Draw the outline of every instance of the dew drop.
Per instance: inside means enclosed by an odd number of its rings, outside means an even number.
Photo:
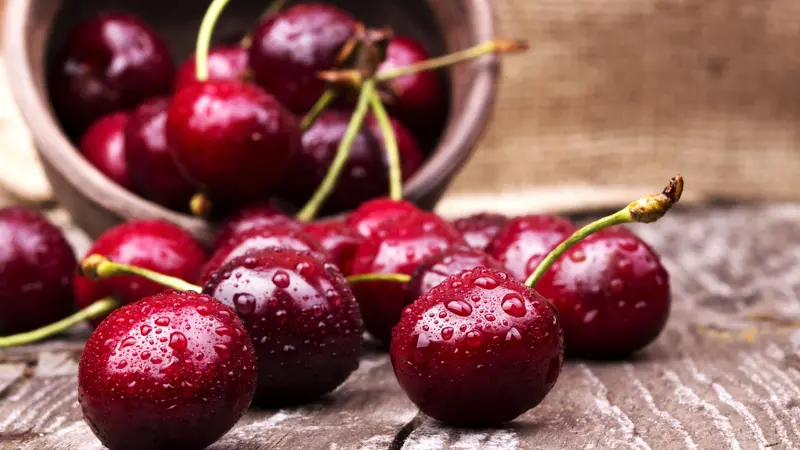
[[[643,308],[647,306],[647,303],[644,301],[638,301],[634,306],[635,309],[639,309]]]
[[[198,361],[202,361],[204,358],[204,354],[201,352],[197,352],[195,355],[195,359]]]
[[[467,333],[466,338],[467,341],[470,345],[475,346],[480,346],[480,345],[482,341],[482,335],[479,331],[475,330],[471,330],[471,331]]]
[[[521,334],[517,328],[515,327],[511,327],[513,328],[510,328],[506,335],[505,340],[508,341],[517,340],[521,340],[522,338]]]
[[[164,361],[163,360],[161,357],[157,356],[153,356],[150,360],[151,363],[154,364],[160,364]]]
[[[451,339],[454,333],[454,329],[451,327],[444,327],[441,332],[441,336],[444,340],[448,340]]]
[[[170,323],[170,319],[167,317],[160,317],[155,320],[155,324],[159,326],[168,326]]]
[[[502,308],[505,313],[515,317],[524,317],[527,311],[524,303],[522,298],[519,294],[515,293],[507,293],[503,298],[501,305]]]
[[[459,281],[453,281],[450,286],[452,287],[450,288],[456,289],[461,288],[463,285],[464,284]]]
[[[472,307],[464,301],[459,299],[455,299],[448,302],[445,306],[448,310],[457,315],[464,317],[466,317],[470,315],[472,311]]]
[[[569,256],[572,261],[577,262],[582,262],[586,260],[586,254],[579,250],[575,250],[577,251],[571,252]]]
[[[185,349],[187,346],[187,338],[183,333],[179,332],[173,332],[170,337],[169,345],[172,349],[177,351]]]
[[[211,312],[208,306],[204,305],[200,305],[196,307],[196,311],[201,315],[203,316],[207,316]]]
[[[130,336],[120,342],[119,346],[119,350],[129,347],[135,344],[136,343],[136,339],[134,337]]]
[[[248,315],[253,313],[255,309],[256,299],[252,294],[248,293],[238,293],[233,296],[233,301],[236,311],[240,314],[244,315]]]
[[[287,288],[290,284],[290,278],[289,274],[284,271],[280,270],[276,271],[272,278],[273,283],[280,288]]]
[[[443,318],[442,319],[447,317],[447,313],[444,311],[440,311],[438,315],[439,318]]]
[[[151,354],[149,351],[145,351],[140,354],[140,358],[143,360],[146,360],[150,358]]]
[[[625,239],[627,240],[622,240],[619,244],[621,248],[627,251],[632,252],[636,251],[638,249],[639,245],[638,241],[631,239]]]
[[[223,336],[229,336],[232,334],[230,328],[226,326],[220,326],[215,329],[215,333],[218,335]]]
[[[123,360],[117,364],[117,369],[124,369],[126,366],[127,368],[127,361]]]
[[[213,348],[217,354],[223,357],[228,357],[230,353],[230,351],[227,345],[223,344],[215,344]]]
[[[423,327],[422,327],[424,331],[429,331],[430,329],[430,327],[426,324],[427,325],[423,325]]]
[[[583,320],[583,323],[587,324],[588,323],[592,322],[596,317],[598,313],[598,309],[594,309],[585,313]]]
[[[611,291],[615,294],[620,294],[622,291],[624,287],[624,283],[621,279],[617,278],[615,278],[610,281],[610,286],[609,284]]]
[[[625,274],[630,274],[632,271],[633,265],[631,261],[627,259],[619,259],[617,262],[617,268],[620,273]]]
[[[297,272],[306,277],[313,275],[314,271],[313,267],[310,263],[306,262],[301,262],[297,264],[295,268]]]
[[[490,277],[481,277],[474,280],[473,285],[489,290],[496,288],[498,286],[498,282],[494,278]]]
[[[148,325],[143,325],[140,327],[140,331],[143,336],[144,336],[148,335],[151,331],[152,329],[153,328]]]
[[[496,316],[492,314],[486,314],[484,317],[486,321],[492,322],[496,320]]]

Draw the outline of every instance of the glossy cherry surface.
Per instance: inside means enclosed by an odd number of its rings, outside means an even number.
[[[322,94],[326,84],[316,75],[319,71],[332,68],[341,47],[354,34],[355,20],[347,13],[333,6],[320,3],[310,3],[292,6],[279,13],[272,15],[260,24],[253,33],[249,59],[255,81],[278,98],[282,104],[298,114],[306,113]]]
[[[525,281],[552,249],[578,229],[573,223],[564,218],[546,215],[529,215],[515,218],[508,222],[498,233],[488,246],[487,251],[490,255],[500,262],[512,276],[519,281]]]
[[[169,94],[172,84],[174,69],[170,54],[163,40],[146,24],[134,15],[123,13],[101,13],[78,24],[67,38],[54,63],[50,67],[49,80],[50,96],[57,114],[70,132],[81,132],[90,124],[105,114],[134,107],[149,97]]]
[[[393,331],[390,353],[393,367],[399,383],[414,403],[426,414],[449,425],[476,427],[492,426],[510,421],[539,404],[554,385],[560,373],[564,355],[563,338],[557,314],[551,304],[534,291],[503,272],[484,268],[462,272],[447,279],[404,310],[400,321]]]
[[[163,205],[183,212],[188,209],[189,201],[195,190],[178,169],[171,154],[166,133],[167,108],[170,100],[164,98],[153,98],[143,103],[134,110],[127,125],[125,136],[125,152],[127,165],[135,191],[141,195]]]
[[[59,229],[54,226],[38,212],[21,207],[7,207],[0,210],[0,287],[0,335],[7,335],[32,330],[68,316],[73,310],[71,278],[76,268],[76,259],[73,251]]]
[[[137,266],[195,283],[199,280],[200,269],[205,261],[205,251],[189,232],[168,222],[159,220],[137,220],[122,224],[108,230],[97,239],[86,255],[98,254],[118,263]],[[166,289],[160,285],[136,276],[117,276],[102,280],[96,280],[76,275],[74,281],[75,298],[78,307],[83,308],[102,298],[112,296],[123,304],[135,302],[147,296],[161,292]],[[100,320],[94,320],[95,326]]]
[[[464,238],[471,247],[481,250],[486,251],[490,243],[496,236],[500,230],[509,220],[505,215],[494,213],[479,213],[466,217],[460,218],[452,222],[453,226],[463,234]]]
[[[78,373],[78,398],[86,421],[99,440],[111,450],[168,449],[202,449],[213,443],[234,426],[252,401],[257,379],[255,351],[241,321],[233,311],[211,297],[191,292],[168,291],[148,297],[112,312],[91,335],[81,357]]]
[[[114,182],[126,189],[132,189],[133,185],[126,160],[125,131],[130,115],[125,112],[118,112],[104,116],[93,123],[87,130],[82,137],[79,144],[79,150],[92,165]]]
[[[274,97],[252,84],[233,80],[214,80],[188,85],[175,94],[168,109],[167,130],[170,148],[176,161],[195,186],[214,200],[220,200],[228,204],[242,204],[269,196],[271,190],[281,178],[293,154],[300,146],[300,134],[295,117],[279,104]]]
[[[299,228],[300,226],[294,219],[269,202],[259,202],[239,208],[225,218],[218,228],[215,235],[213,247],[215,250],[225,243],[235,235],[254,229],[271,227],[276,226],[283,226]]]
[[[363,236],[368,238],[383,223],[388,220],[394,219],[412,213],[420,211],[416,206],[409,202],[402,200],[393,200],[389,198],[378,198],[364,202],[355,210],[348,215],[346,219],[346,224]]]
[[[610,358],[623,357],[648,345],[662,332],[669,315],[671,302],[669,276],[654,250],[627,229],[616,227],[601,231],[576,244],[550,268],[536,285],[536,291],[551,300],[558,310],[564,330],[567,353],[589,358]]]
[[[450,224],[432,213],[424,212],[417,212],[383,223],[357,250],[352,269],[352,274],[387,273],[395,273],[411,275],[427,257],[456,245],[466,245],[461,236]],[[391,337],[391,329],[397,322],[405,305],[405,284],[392,281],[363,281],[353,284],[352,289],[361,309],[366,329],[377,339],[384,343],[388,343]]]
[[[207,63],[208,67],[208,78],[212,80],[243,80],[247,74],[248,68],[248,50],[237,44],[233,45],[214,47],[209,51]],[[178,68],[175,79],[175,91],[179,90],[187,85],[197,81],[196,72],[196,60],[194,56],[191,56],[182,64]]]
[[[261,405],[275,405],[298,404],[314,400],[336,388],[358,367],[363,329],[358,306],[342,275],[334,265],[326,262],[316,254],[288,249],[268,249],[251,252],[233,259],[213,274],[203,291],[236,310],[243,321],[256,349],[259,369],[258,386],[255,402]]]
[[[307,224],[303,227],[303,231],[317,240],[328,253],[332,262],[341,270],[344,275],[349,275],[352,271],[353,260],[358,247],[363,242],[364,238],[354,230],[343,222],[336,220],[325,220]]]
[[[463,271],[483,267],[498,270],[504,270],[501,264],[484,252],[465,246],[454,246],[430,256],[417,266],[406,288],[406,305],[410,304],[449,277]]]

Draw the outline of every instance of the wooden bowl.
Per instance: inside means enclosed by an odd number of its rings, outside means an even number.
[[[212,226],[204,220],[169,210],[119,187],[86,162],[62,130],[49,104],[46,83],[46,64],[71,28],[81,20],[101,10],[121,10],[135,12],[164,35],[174,54],[181,59],[192,51],[198,26],[208,2],[192,0],[171,1],[155,0],[87,0],[63,2],[56,0],[9,0],[7,5],[4,42],[5,61],[10,85],[21,112],[29,126],[57,200],[92,237],[118,223],[133,218],[163,218],[185,227],[205,241],[212,235]],[[497,57],[489,55],[478,61],[460,65],[448,71],[450,110],[445,128],[435,149],[424,165],[405,185],[405,197],[427,210],[433,207],[453,177],[469,156],[488,120],[494,103],[498,73]],[[422,41],[433,54],[461,49],[492,38],[494,34],[490,0],[390,0],[367,2],[360,0],[335,0],[330,2],[349,10],[369,25],[391,25],[397,33],[410,35]],[[265,2],[233,0],[224,12],[214,36],[229,36],[251,29]]]

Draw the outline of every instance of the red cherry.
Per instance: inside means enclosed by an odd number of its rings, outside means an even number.
[[[29,331],[63,318],[72,312],[71,278],[76,268],[76,259],[72,249],[60,231],[37,212],[21,207],[0,208],[0,335]]]
[[[477,427],[493,426],[512,420],[540,403],[556,382],[561,370],[564,355],[562,333],[557,315],[552,305],[536,292],[502,272],[493,269],[479,268],[451,276],[405,309],[398,324],[394,327],[390,351],[392,364],[400,385],[422,412],[449,425]]]
[[[126,160],[125,129],[129,120],[129,114],[125,112],[117,112],[105,116],[96,121],[89,127],[80,140],[79,149],[86,159],[96,168],[114,182],[126,189],[131,190],[133,185]]]
[[[344,135],[353,112],[342,110],[329,110],[322,113],[302,137],[302,149],[295,154],[281,184],[279,195],[297,206],[301,206],[307,202],[325,177],[337,152],[338,147]],[[389,190],[388,162],[381,132],[374,118],[367,117],[367,127],[362,127],[350,149],[349,156],[333,190],[325,202],[325,211],[336,212],[353,209],[368,199],[387,195]],[[409,131],[397,121],[392,119],[392,125],[398,142],[403,180],[414,174],[422,164],[423,155]]]
[[[502,228],[488,246],[487,253],[503,264],[507,271],[519,281],[525,281],[547,254],[578,229],[573,223],[564,218],[545,215],[531,215],[514,218]]]
[[[234,426],[250,404],[256,387],[256,359],[252,344],[239,318],[228,308],[211,297],[191,292],[168,291],[148,297],[112,312],[90,336],[80,360],[78,374],[78,393],[85,420],[103,444],[113,450],[130,450],[163,448],[202,449],[213,443]]]
[[[500,230],[509,220],[506,216],[494,213],[480,213],[458,219],[452,222],[453,226],[463,234],[464,238],[471,247],[481,250],[486,251],[491,241],[493,240]]]
[[[168,222],[157,220],[139,220],[122,224],[108,230],[98,238],[86,255],[98,254],[104,256],[117,263],[133,265],[183,279],[191,283],[198,282],[201,267],[205,260],[205,251],[189,232]],[[122,304],[135,302],[144,297],[161,292],[166,289],[155,283],[133,276],[119,276],[101,280],[94,280],[81,276],[75,276],[74,285],[76,303],[80,310],[102,298],[113,296]],[[93,323],[98,324],[101,319],[95,319]]]
[[[235,235],[257,228],[265,228],[277,226],[300,227],[292,218],[271,204],[266,202],[259,202],[240,208],[226,218],[220,225],[216,233],[213,247],[216,251],[221,245],[223,245]]]
[[[281,103],[296,113],[301,114],[309,110],[324,92],[325,84],[317,75],[319,71],[332,68],[339,51],[344,44],[354,33],[355,21],[349,14],[333,6],[319,3],[292,6],[279,13],[272,15],[260,24],[253,33],[249,59],[256,82],[277,97]]]
[[[410,304],[452,275],[468,270],[483,267],[498,270],[504,270],[501,264],[485,253],[479,250],[462,246],[456,246],[432,255],[419,264],[413,274],[406,288],[406,305]]]
[[[50,70],[49,79],[50,94],[55,110],[69,131],[80,131],[102,116],[115,111],[132,108],[149,97],[169,94],[174,72],[171,56],[163,40],[147,25],[134,15],[121,13],[103,13],[88,19],[76,26],[68,37]]]
[[[258,358],[259,376],[255,402],[262,405],[298,404],[314,400],[336,388],[357,368],[361,350],[362,325],[358,307],[343,277],[336,267],[314,254],[290,249],[272,249],[252,251],[231,260],[212,275],[203,291],[238,311],[254,344]]]
[[[212,80],[243,80],[248,70],[248,50],[237,44],[234,45],[222,46],[211,49],[208,54],[208,77]],[[196,60],[194,56],[191,56],[178,68],[175,80],[175,92],[188,85],[197,82],[196,67]]]
[[[341,221],[333,220],[326,220],[307,224],[303,227],[303,231],[317,240],[328,253],[331,259],[345,275],[349,275],[352,270],[352,265],[357,249],[364,239],[361,235]]]
[[[171,151],[177,163],[196,186],[212,198],[235,204],[241,204],[267,196],[283,174],[293,154],[300,146],[300,134],[296,119],[270,95],[252,84],[227,79],[190,84],[176,93],[169,106],[167,124],[167,132]]]
[[[370,237],[377,228],[385,221],[419,211],[419,209],[411,203],[403,200],[394,200],[387,198],[377,198],[363,203],[354,211],[349,214],[346,219],[346,224],[363,236]]]
[[[599,358],[622,357],[641,349],[654,341],[664,328],[670,311],[670,295],[669,276],[654,250],[625,228],[612,228],[599,232],[576,244],[550,268],[536,285],[537,292],[550,299],[559,311],[568,353],[585,357]]]
[[[167,108],[170,100],[163,98],[155,98],[145,102],[134,110],[127,125],[125,136],[125,154],[134,189],[143,196],[168,207],[178,210],[186,210],[190,199],[195,190],[179,171],[172,157],[167,140],[166,132]]]
[[[421,262],[431,255],[445,250],[454,245],[466,245],[460,234],[445,221],[434,214],[420,211],[385,223],[359,247],[356,253],[352,269],[352,274],[387,273],[395,273],[411,275]],[[391,336],[391,328],[396,324],[405,305],[405,284],[392,281],[362,281],[353,285],[353,292],[360,306],[367,331],[380,341],[388,343]]]

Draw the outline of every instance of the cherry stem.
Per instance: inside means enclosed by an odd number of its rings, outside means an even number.
[[[536,268],[524,284],[534,289],[536,284],[551,266],[570,248],[588,236],[603,229],[616,225],[628,223],[646,223],[655,222],[665,215],[672,206],[679,201],[682,194],[684,183],[682,175],[675,175],[661,193],[649,195],[631,203],[621,210],[591,223],[578,230],[552,250]]]
[[[350,149],[358,134],[362,125],[367,112],[370,100],[375,88],[374,80],[368,80],[364,84],[361,90],[356,108],[353,114],[343,137],[339,144],[335,157],[325,177],[311,198],[296,216],[298,220],[307,222],[312,220],[316,215],[319,209],[333,190],[340,174],[349,156]]]
[[[384,144],[386,148],[389,170],[389,188],[390,198],[395,201],[401,200],[403,195],[402,184],[402,174],[397,139],[392,126],[390,119],[382,102],[378,94],[374,92],[371,99],[372,109],[384,139]]]
[[[357,274],[346,277],[346,281],[350,284],[372,281],[385,281],[401,283],[407,283],[411,280],[411,276],[409,275],[398,273],[367,273],[365,274]]]
[[[224,9],[230,0],[213,0],[206,12],[201,23],[197,39],[195,55],[196,57],[196,76],[198,81],[207,81],[209,76],[208,65],[208,56],[212,34],[218,19]]]
[[[265,9],[259,17],[258,22],[262,21],[268,17],[279,12],[284,7],[288,0],[274,0],[267,9]],[[240,41],[240,46],[245,49],[248,49],[252,44],[252,33],[250,32],[245,35]]]
[[[107,314],[120,306],[118,302],[112,298],[105,298],[95,302],[75,313],[65,318],[41,328],[26,332],[8,336],[0,337],[0,348],[12,347],[30,344],[41,341],[54,335],[59,334],[84,321],[101,317]]]
[[[79,273],[82,275],[92,279],[103,279],[116,276],[125,275],[133,275],[138,276],[175,290],[201,292],[201,287],[187,282],[179,278],[166,275],[147,269],[130,265],[116,263],[101,255],[97,254],[92,254],[85,258],[79,265]]]
[[[313,124],[322,112],[336,99],[339,94],[339,90],[334,88],[327,88],[321,96],[304,117],[300,124],[300,130],[304,132],[313,125]]]

